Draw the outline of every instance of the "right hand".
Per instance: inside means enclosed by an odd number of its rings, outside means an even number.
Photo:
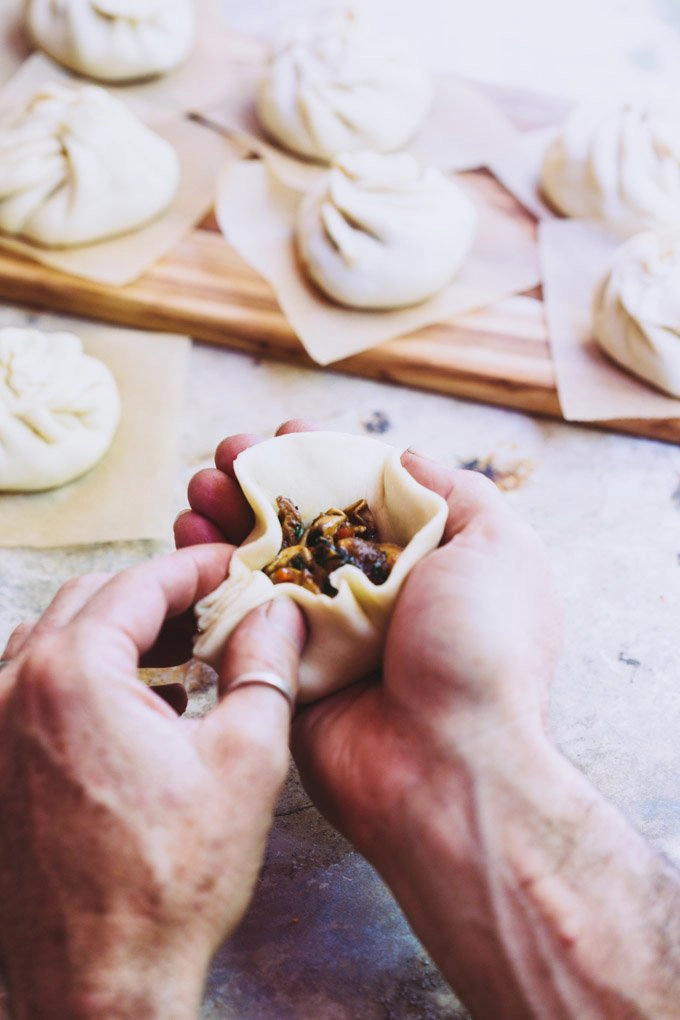
[[[368,679],[299,712],[293,729],[294,751],[305,785],[320,809],[371,859],[379,858],[386,831],[397,837],[400,824],[408,824],[403,807],[415,789],[438,800],[462,755],[492,757],[505,742],[502,735],[521,741],[530,733],[543,733],[547,691],[560,643],[560,613],[552,587],[544,549],[534,532],[514,514],[493,484],[473,472],[448,469],[408,451],[402,461],[414,478],[446,498],[450,510],[442,546],[421,561],[408,576],[397,603],[387,635],[382,683]],[[237,542],[246,536],[251,518],[232,469],[236,454],[256,440],[249,436],[234,436],[219,445],[216,470],[199,473],[190,484],[191,513],[182,518],[177,529],[178,545],[222,537]],[[278,432],[307,430],[308,423],[290,422]]]

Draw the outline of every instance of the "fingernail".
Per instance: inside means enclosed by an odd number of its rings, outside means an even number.
[[[280,596],[271,599],[265,606],[265,611],[267,616],[270,621],[277,624],[282,623],[286,624],[290,622],[291,617],[294,604],[291,599],[285,596]]]
[[[414,447],[411,446],[406,449],[405,453],[433,463],[438,463],[434,458]]]

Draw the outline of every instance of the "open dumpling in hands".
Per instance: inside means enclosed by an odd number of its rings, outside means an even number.
[[[37,46],[58,62],[86,76],[109,82],[120,82],[146,78],[170,71],[185,60],[193,47],[195,31],[194,0],[26,0],[26,19],[29,30]]]
[[[542,188],[547,198],[557,210],[570,217],[603,220],[626,237],[653,228],[680,225],[680,106],[670,103],[658,104],[637,102],[618,105],[590,105],[579,108],[567,119],[559,134],[547,150],[542,167]]]
[[[233,554],[228,579],[197,606],[199,633],[193,654],[218,668],[224,646],[232,631],[253,608],[279,595],[289,596],[301,606],[308,624],[308,639],[301,662],[301,702],[316,700],[355,681],[379,667],[387,626],[399,589],[415,563],[440,543],[447,515],[447,505],[440,496],[417,483],[401,464],[398,451],[376,440],[337,433],[311,432],[280,436],[245,450],[235,461],[235,471],[243,491],[255,514],[256,526],[244,545]]]
[[[324,293],[342,305],[365,309],[386,309],[410,306],[426,300],[447,286],[462,266],[476,235],[477,219],[476,207],[458,185],[433,167],[423,170],[410,154],[381,155],[369,152],[342,155],[319,183],[304,198],[299,209],[296,228],[297,247],[304,270]]]
[[[680,397],[680,229],[648,232],[635,236],[618,250],[609,271],[597,290],[593,305],[593,321],[595,336],[602,349],[615,361],[636,375],[673,396]]]
[[[97,86],[46,85],[19,109],[5,110],[0,118],[0,230],[17,235],[47,247],[70,247],[86,244],[136,229],[166,210],[176,194],[180,175],[179,160],[172,146],[144,125],[124,104]]]
[[[87,471],[103,457],[112,442],[120,418],[120,399],[114,378],[106,365],[84,353],[81,339],[70,333],[44,333],[37,328],[0,328],[0,491],[43,490],[63,485]]]
[[[260,87],[257,109],[262,124],[273,138],[285,147],[310,159],[327,162],[341,152],[368,148],[385,153],[404,147],[417,132],[431,105],[433,92],[430,76],[420,67],[406,43],[372,36],[349,12],[335,12],[299,25],[293,35],[274,51]]]

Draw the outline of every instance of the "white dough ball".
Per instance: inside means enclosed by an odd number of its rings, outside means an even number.
[[[680,229],[642,233],[631,239],[617,251],[612,266],[597,290],[593,305],[593,322],[596,339],[605,352],[615,361],[636,375],[673,396],[680,397]]]
[[[570,217],[595,219],[604,221],[626,236],[657,227],[680,225],[680,106],[628,102],[623,105],[602,107],[596,104],[577,109],[566,121],[559,134],[547,150],[542,167],[542,190],[555,208]]]
[[[262,124],[273,138],[287,148],[308,158],[327,163],[341,152],[370,149],[385,153],[403,148],[417,132],[431,105],[433,92],[430,76],[423,70],[405,42],[371,37],[359,22],[346,15],[304,25],[273,53],[260,87],[257,110]]]
[[[70,333],[48,334],[34,328],[0,328],[0,491],[24,491],[49,489],[63,485],[85,473],[100,460],[111,445],[120,418],[120,399],[114,378],[106,365],[84,353],[81,339]]]
[[[135,229],[164,212],[176,195],[180,173],[179,160],[172,146],[144,125],[124,104],[97,86],[46,85],[22,108],[5,111],[0,120],[0,230],[49,247],[70,247],[90,243]]]
[[[26,20],[29,31],[37,46],[58,62],[86,76],[109,82],[121,82],[151,77],[170,71],[185,61],[193,48],[196,28],[195,0],[26,0]]]
[[[305,270],[323,292],[341,304],[364,309],[385,309],[403,307],[422,302],[447,286],[460,269],[472,245],[477,229],[476,207],[458,185],[433,168],[423,170],[410,154],[383,155],[367,152],[342,155],[321,182],[303,199],[298,214],[296,232],[299,255]]]

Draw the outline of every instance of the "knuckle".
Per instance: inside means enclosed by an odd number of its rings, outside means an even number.
[[[85,574],[72,577],[66,580],[59,590],[59,594],[77,594],[88,591],[98,587],[109,579],[111,575],[105,572],[90,572]]]
[[[12,632],[8,640],[7,647],[21,643],[27,638],[33,629],[35,623],[27,621],[23,621],[16,626]]]
[[[17,680],[17,687],[50,694],[59,688],[59,664],[64,661],[63,652],[60,639],[55,634],[44,634],[33,641],[21,665]]]

